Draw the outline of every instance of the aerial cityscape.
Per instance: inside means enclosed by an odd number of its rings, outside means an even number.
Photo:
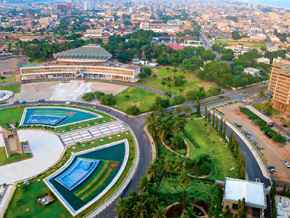
[[[207,0],[153,1],[123,0],[118,1],[74,0],[0,0],[0,217],[7,218],[95,217],[106,218],[207,218],[212,217],[263,218],[290,218],[290,0]]]

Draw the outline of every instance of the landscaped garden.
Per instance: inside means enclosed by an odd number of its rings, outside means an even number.
[[[208,178],[215,180],[222,180],[226,177],[238,178],[239,176],[237,169],[237,163],[231,153],[227,143],[222,137],[218,136],[217,132],[203,119],[190,119],[187,123],[185,127],[186,132],[189,133],[192,138],[196,141],[200,148],[196,148],[184,134],[182,135],[186,140],[190,147],[189,158],[195,159],[196,158],[203,154],[207,154],[211,157],[213,164],[214,169],[212,175]]]
[[[96,202],[91,206],[76,216],[77,217],[82,217],[98,207],[106,200],[122,185],[130,170],[133,164],[135,156],[135,146],[133,138],[129,132],[128,132],[108,137],[102,139],[98,139],[91,142],[87,142],[82,144],[79,143],[75,145],[68,148],[60,162],[43,174],[36,177],[30,180],[30,185],[19,183],[16,188],[15,192],[7,209],[5,213],[4,217],[15,217],[19,216],[24,217],[36,217],[40,215],[43,217],[71,217],[70,213],[67,210],[57,198],[53,194],[50,190],[42,180],[55,172],[63,166],[69,159],[72,153],[86,150],[103,145],[118,141],[123,139],[127,139],[129,143],[129,156],[128,161],[124,170],[121,176],[118,180],[108,192]],[[46,193],[50,193],[56,201],[45,207],[37,203],[36,198]]]
[[[21,161],[32,157],[32,154],[31,153],[17,154],[12,154],[8,159],[6,155],[5,147],[0,147],[0,166],[1,166],[12,163]]]
[[[203,80],[201,80],[192,72],[185,70],[185,71],[178,69],[177,68],[176,73],[174,73],[175,69],[173,68],[169,68],[167,69],[163,67],[158,67],[158,70],[156,67],[152,68],[152,74],[157,76],[155,77],[150,77],[142,79],[139,83],[142,85],[150,87],[168,92],[170,91],[173,95],[180,95],[181,93],[185,93],[189,91],[198,89],[202,86],[207,92],[209,88],[215,86],[211,83]],[[180,82],[175,84],[174,78],[176,78],[180,76],[184,76],[184,79]],[[162,81],[164,82],[162,85]]]
[[[281,112],[275,109],[270,105],[269,106],[268,102],[264,103],[256,103],[252,105],[255,108],[260,111],[268,112],[269,114],[274,115],[279,115],[280,113]]]
[[[143,89],[135,87],[128,87],[128,88],[119,94],[115,96],[116,98],[116,109],[126,112],[128,108],[132,106],[136,106],[139,108],[141,113],[147,112],[150,111],[150,108],[153,104],[156,97],[166,98],[166,97],[160,94]]]

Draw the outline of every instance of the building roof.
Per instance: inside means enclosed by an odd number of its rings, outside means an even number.
[[[263,57],[264,58],[259,58],[256,60],[264,62],[269,61],[271,60],[269,58],[265,58]]]
[[[179,45],[173,44],[169,44],[165,46],[171,47],[173,50],[181,50],[185,47]]]
[[[261,208],[265,209],[267,207],[266,198],[266,192],[265,188],[264,183],[261,183],[244,180],[226,177],[225,180],[224,199],[235,201],[241,200],[245,197],[246,206]]]
[[[259,111],[257,109],[250,105],[246,105],[248,106],[244,106],[248,109],[264,121],[268,124],[272,124],[273,122],[270,118],[266,116]]]
[[[255,73],[261,72],[259,71],[261,70],[254,68],[250,67],[243,70],[249,71]]]
[[[111,54],[99,45],[93,44],[89,44],[78,48],[73,49],[57,53],[52,56],[57,59],[87,59],[92,60],[90,59],[96,60],[109,59],[113,56]]]

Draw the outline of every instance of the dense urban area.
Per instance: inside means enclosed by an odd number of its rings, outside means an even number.
[[[266,0],[260,4],[250,0],[207,0],[151,1],[126,0],[114,1],[76,0],[70,1],[0,0],[0,217],[10,218],[31,217],[44,217],[163,218],[227,217],[250,218],[254,217],[285,218],[290,217],[290,3],[281,1],[280,7]]]

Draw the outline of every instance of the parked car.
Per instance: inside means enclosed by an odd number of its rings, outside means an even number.
[[[278,170],[274,168],[270,169],[271,172],[278,172]]]
[[[39,102],[44,102],[46,100],[42,99],[39,99]]]
[[[264,150],[265,148],[259,144],[257,146],[258,151],[259,150]]]
[[[288,168],[290,168],[290,163],[287,161],[283,161],[284,165]]]
[[[19,104],[19,103],[18,99],[17,101],[12,102],[15,104]]]
[[[20,102],[23,104],[28,103],[25,101]]]
[[[260,179],[258,178],[256,178],[255,181],[259,183],[260,183]]]

